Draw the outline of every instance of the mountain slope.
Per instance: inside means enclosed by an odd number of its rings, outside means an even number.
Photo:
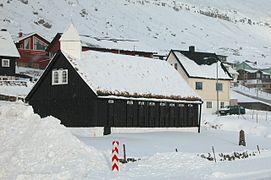
[[[229,56],[229,62],[247,60],[256,61],[261,64],[268,63],[271,53],[271,21],[269,8],[271,5],[271,1],[258,0],[260,1],[248,0],[249,1],[235,0],[223,1],[203,0],[199,1],[193,0],[106,0],[60,0],[56,1],[50,0],[47,1],[43,0],[32,1],[24,0],[9,0],[4,2],[0,2],[0,28],[7,28],[15,37],[20,30],[26,33],[36,31],[42,34],[50,40],[58,32],[63,32],[68,23],[72,20],[80,33],[90,36],[91,39],[99,40],[94,43],[100,44],[103,41],[113,41],[112,44],[119,45],[115,42],[127,41],[134,42],[130,49],[147,50],[157,51],[163,54],[167,54],[169,49],[188,49],[188,46],[195,45],[197,50],[214,52]],[[125,48],[126,45],[122,45],[121,48]]]

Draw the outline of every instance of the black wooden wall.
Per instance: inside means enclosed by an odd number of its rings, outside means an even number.
[[[0,56],[0,75],[7,76],[15,76],[15,64],[16,58],[8,57],[4,56]],[[2,67],[2,59],[9,59],[10,61],[10,67]]]
[[[177,103],[160,102],[146,101],[133,101],[121,99],[104,99],[102,98],[97,100],[97,120],[99,126],[122,127],[199,127],[199,104]]]
[[[61,123],[69,127],[87,127],[96,126],[97,124],[95,116],[96,108],[94,105],[96,100],[96,96],[93,92],[82,79],[62,54],[59,54],[59,57],[57,57],[57,61],[52,62],[49,67],[33,89],[27,97],[26,100],[29,104],[33,106],[34,111],[43,117],[51,115],[61,120]],[[52,85],[52,70],[55,69],[68,69],[68,85]]]

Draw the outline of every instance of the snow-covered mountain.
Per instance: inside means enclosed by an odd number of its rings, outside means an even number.
[[[271,7],[271,1],[267,0],[226,0],[149,0],[39,0],[32,1],[24,0],[0,0],[0,27],[5,28],[12,33],[15,38],[20,30],[24,33],[37,32],[51,40],[57,32],[63,32],[68,23],[72,20],[80,33],[88,36],[96,40],[98,44],[103,41],[109,41],[114,44],[125,41],[134,43],[133,48],[139,50],[156,51],[162,54],[167,54],[169,49],[188,49],[188,46],[194,45],[198,51],[209,51],[228,56],[230,62],[247,60],[256,61],[260,64],[269,63],[271,56],[271,12],[268,7]]]

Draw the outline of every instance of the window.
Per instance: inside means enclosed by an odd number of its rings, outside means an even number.
[[[261,78],[261,76],[260,72],[257,72],[256,74],[256,78],[259,79]]]
[[[2,67],[10,67],[10,60],[8,59],[2,59]]]
[[[53,70],[52,73],[52,85],[57,85],[68,84],[68,70],[66,69],[62,69],[58,70]]]
[[[143,101],[139,101],[138,104],[139,105],[144,105],[144,102]]]
[[[162,102],[161,101],[160,106],[166,106],[166,103]]]
[[[178,64],[176,63],[175,62],[174,67],[177,71],[178,69]]]
[[[220,108],[224,108],[225,105],[224,102],[220,102]]]
[[[201,82],[196,82],[195,87],[196,85],[195,89],[196,87],[196,90],[202,90],[203,88],[203,83]]]
[[[66,84],[68,82],[67,75],[67,71],[62,71],[62,83]]]
[[[206,105],[207,108],[212,108],[212,102],[207,102]]]
[[[53,74],[53,84],[58,84],[59,82],[59,78],[58,71],[54,71]]]
[[[178,104],[178,107],[184,107],[186,105],[182,104]]]
[[[35,37],[34,38],[34,49],[37,50],[45,50],[47,48],[47,44],[42,41],[39,39]]]
[[[216,83],[216,90],[218,91],[222,91],[223,89],[223,84],[221,83]]]
[[[110,104],[113,104],[114,102],[114,100],[108,100],[109,105]]]
[[[127,101],[128,106],[129,105],[133,105],[133,101]]]
[[[169,106],[171,107],[175,107],[175,104],[174,103],[170,103]]]
[[[30,49],[30,38],[26,39],[24,41],[24,49]]]

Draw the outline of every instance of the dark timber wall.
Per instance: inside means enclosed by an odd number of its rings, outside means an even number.
[[[15,76],[15,64],[16,58],[12,57],[0,56],[0,75],[7,76]],[[2,67],[2,59],[9,59],[10,61],[10,66],[8,67]]]
[[[198,127],[199,123],[199,104],[193,104],[171,103],[165,102],[143,101],[134,101],[118,99],[98,99],[98,108],[97,119],[101,121],[97,124],[101,126],[120,127]]]

